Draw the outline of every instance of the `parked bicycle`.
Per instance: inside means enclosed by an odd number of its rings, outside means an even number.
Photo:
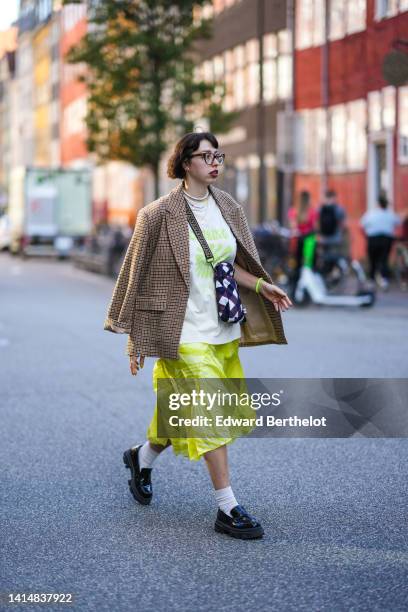
[[[265,222],[253,228],[253,236],[263,265],[273,279],[283,286],[287,285],[294,264],[290,244],[292,237],[291,230],[280,225],[278,221]]]

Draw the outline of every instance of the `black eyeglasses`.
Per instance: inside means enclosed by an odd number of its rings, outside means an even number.
[[[202,157],[207,165],[211,165],[213,163],[214,159],[217,159],[217,161],[221,166],[224,162],[225,158],[225,154],[223,153],[201,152],[203,153],[198,153],[190,156],[190,158],[197,156],[198,156]]]

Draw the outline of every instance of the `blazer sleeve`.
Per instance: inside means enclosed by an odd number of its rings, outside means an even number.
[[[250,252],[256,261],[261,264],[260,256],[259,255],[247,217],[241,205],[239,205],[239,216],[241,232],[243,237],[245,241],[250,247]]]
[[[138,211],[135,227],[120,270],[117,279],[104,323],[104,330],[116,333],[125,333],[130,334],[133,320],[135,299],[141,271],[144,264],[146,263],[149,240],[149,232],[147,214],[143,208]]]
[[[246,244],[248,245],[250,253],[257,262],[263,271],[263,279],[270,283],[273,283],[273,280],[269,273],[265,270],[261,261],[259,253],[257,248],[255,242],[247,217],[243,208],[239,203],[239,217],[241,234]]]

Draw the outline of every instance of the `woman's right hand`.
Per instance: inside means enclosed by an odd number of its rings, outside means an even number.
[[[131,374],[133,375],[137,375],[138,369],[143,368],[144,364],[145,356],[140,354],[136,354],[138,355],[131,355],[130,358],[130,366]]]

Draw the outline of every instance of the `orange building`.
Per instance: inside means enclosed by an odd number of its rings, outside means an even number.
[[[60,45],[61,67],[60,102],[61,107],[60,126],[60,138],[61,164],[66,165],[88,164],[88,152],[86,146],[86,126],[84,120],[86,113],[86,104],[87,94],[86,85],[78,81],[78,76],[84,69],[77,64],[70,64],[65,61],[65,57],[69,50],[77,44],[87,31],[86,8],[86,3],[63,6],[61,14],[61,30]]]
[[[65,58],[69,50],[77,45],[87,31],[87,16],[86,3],[66,5],[62,7],[60,48],[61,62],[61,89],[60,93],[61,115],[60,133],[61,151],[61,164],[73,167],[92,167],[93,187],[93,223],[105,222],[116,224],[134,226],[137,211],[142,204],[140,172],[128,163],[112,161],[102,165],[95,165],[95,156],[89,153],[86,144],[87,130],[85,120],[87,109],[87,89],[85,84],[78,81],[78,76],[84,72],[84,67],[79,64],[69,64]]]

